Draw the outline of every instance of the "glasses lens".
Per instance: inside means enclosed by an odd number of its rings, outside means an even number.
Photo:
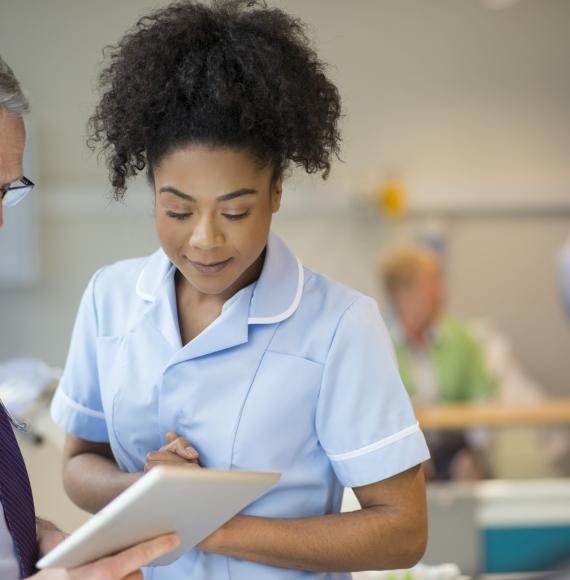
[[[3,207],[8,208],[13,207],[25,198],[28,193],[32,190],[33,186],[23,186],[6,191],[2,199],[2,203]]]

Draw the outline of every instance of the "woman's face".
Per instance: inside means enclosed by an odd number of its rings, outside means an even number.
[[[279,209],[281,194],[281,180],[273,180],[272,166],[261,168],[252,155],[244,150],[190,144],[167,155],[154,169],[156,227],[162,248],[192,288],[202,294],[213,295],[226,299],[258,277],[261,266],[262,254],[267,242],[272,216]]]

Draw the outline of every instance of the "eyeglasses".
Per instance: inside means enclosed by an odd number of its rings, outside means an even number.
[[[25,196],[31,192],[34,187],[34,183],[25,177],[21,177],[21,178],[7,186],[0,188],[2,206],[6,208],[12,207],[18,204]]]

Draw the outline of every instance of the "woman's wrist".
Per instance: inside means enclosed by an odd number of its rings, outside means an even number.
[[[198,548],[204,551],[221,554],[226,554],[231,547],[232,543],[232,538],[236,529],[240,527],[247,516],[235,516],[202,541],[198,546]]]

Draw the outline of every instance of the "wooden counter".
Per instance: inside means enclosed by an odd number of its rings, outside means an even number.
[[[422,429],[432,429],[436,430],[457,429],[479,426],[506,427],[513,426],[570,425],[570,398],[563,398],[522,405],[516,405],[500,403],[468,404],[451,404],[435,406],[415,406],[416,415]]]

